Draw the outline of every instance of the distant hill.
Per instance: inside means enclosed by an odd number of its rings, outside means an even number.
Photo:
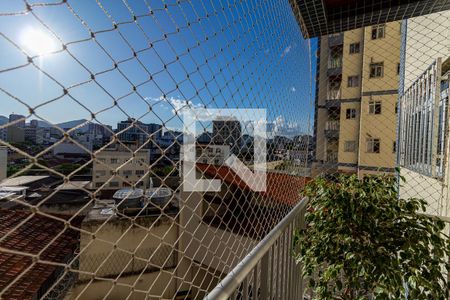
[[[56,124],[59,127],[63,129],[70,129],[75,127],[87,121],[86,119],[81,119],[79,120],[74,120]],[[49,123],[45,121],[38,120],[38,126],[41,127],[46,128],[51,127],[53,126]],[[4,116],[0,116],[0,126],[9,122],[9,118]],[[84,126],[78,130],[82,131],[86,131],[88,130],[87,126]]]
[[[63,129],[70,129],[75,127],[81,124],[86,122],[88,120],[82,119],[78,120],[75,120],[62,123],[57,124],[57,126]],[[82,127],[84,128],[80,128],[80,130],[84,130],[83,129],[87,130],[87,126]]]

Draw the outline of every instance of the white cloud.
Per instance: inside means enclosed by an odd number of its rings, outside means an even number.
[[[296,92],[296,88],[295,87],[291,87],[291,91],[294,92]]]
[[[166,98],[162,96],[156,98],[154,97],[147,97],[144,99],[149,100],[155,102],[155,103],[164,105],[165,104],[169,104],[172,109],[172,113],[179,113],[183,110],[185,109],[189,109],[202,108],[203,106],[204,105],[198,103],[194,103],[191,101],[186,101],[185,99],[172,97]]]
[[[289,46],[287,46],[281,54],[280,57],[282,58],[287,55],[290,51],[292,47],[290,44]]]

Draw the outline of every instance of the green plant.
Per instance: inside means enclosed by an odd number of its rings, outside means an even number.
[[[385,175],[369,176],[359,179],[354,175],[338,175],[334,181],[328,181],[322,178],[316,179],[307,184],[303,193],[310,199],[305,217],[306,227],[297,231],[295,236],[294,250],[297,260],[303,264],[303,276],[309,279],[309,286],[314,290],[316,299],[377,299],[405,299],[406,293],[409,299],[448,299],[450,286],[446,279],[446,274],[450,268],[448,261],[450,250],[448,236],[442,233],[445,226],[443,221],[424,215],[426,201],[414,198],[406,199],[398,199],[398,185],[395,177]]]
[[[65,175],[68,175],[78,169],[82,165],[78,164],[67,163],[63,163],[61,164],[56,166],[54,169],[59,172]]]

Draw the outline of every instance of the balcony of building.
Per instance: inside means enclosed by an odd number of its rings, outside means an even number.
[[[336,109],[340,107],[341,91],[341,82],[339,81],[334,81],[329,83],[329,86],[327,92],[327,96],[325,101],[325,105],[327,109]]]
[[[339,120],[330,120],[325,123],[325,127],[324,132],[326,138],[331,139],[335,139],[339,138],[339,134],[340,124]]]
[[[329,49],[328,63],[327,66],[327,73],[328,77],[337,76],[341,74],[342,74],[343,49],[343,47],[341,46],[336,46]]]

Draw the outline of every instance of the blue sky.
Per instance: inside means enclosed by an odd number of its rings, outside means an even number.
[[[35,113],[30,119],[39,118],[55,123],[83,118],[114,126],[119,121],[131,116],[147,123],[164,123],[167,128],[181,128],[181,119],[174,113],[185,106],[215,108],[266,108],[269,121],[280,133],[305,132],[312,129],[313,115],[311,84],[315,61],[310,71],[310,54],[316,51],[315,41],[304,40],[289,7],[288,1],[268,1],[252,0],[233,3],[223,0],[175,1],[147,0],[119,1],[70,0],[65,3],[45,0],[46,5],[32,5],[43,1],[27,1],[33,9],[26,14],[25,1],[0,1],[0,115],[8,116],[11,112],[28,115],[31,107]],[[33,57],[33,63],[28,63],[27,56]]]

